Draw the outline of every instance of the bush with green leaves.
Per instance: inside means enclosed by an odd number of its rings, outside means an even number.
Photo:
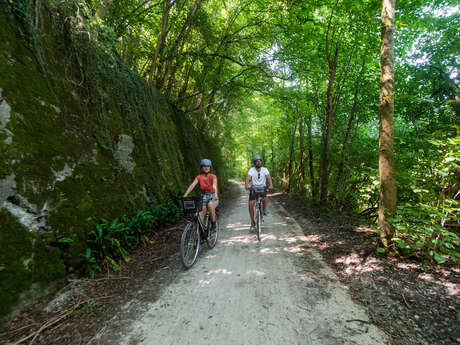
[[[450,259],[455,261],[460,258],[459,217],[460,205],[458,201],[460,194],[459,188],[460,182],[460,131],[458,126],[451,126],[442,130],[436,131],[429,135],[424,147],[412,153],[412,166],[399,176],[400,186],[398,190],[399,196],[403,201],[398,208],[397,214],[391,221],[395,228],[395,235],[392,240],[395,252],[403,255],[414,254],[420,255],[429,260],[434,260],[438,263],[443,263]],[[410,161],[405,156],[404,161]],[[380,251],[384,251],[383,247]]]
[[[413,206],[409,204],[399,206],[397,216],[391,220],[396,230],[395,237],[391,239],[395,246],[394,252],[401,254],[417,253],[427,259],[434,260],[438,263],[446,262],[449,258],[454,261],[460,258],[460,238],[453,232],[444,225],[450,221],[458,221],[457,217],[446,214],[436,207],[428,204],[419,203]]]
[[[119,270],[119,264],[121,260],[125,261],[129,261],[129,254],[130,250],[148,237],[153,231],[161,226],[176,222],[182,215],[182,209],[177,205],[171,201],[165,204],[151,204],[144,210],[139,210],[134,217],[130,218],[125,216],[110,221],[103,219],[94,229],[89,232],[87,242],[88,246],[85,251],[85,253],[80,255],[79,262],[85,271],[93,278],[96,271],[101,271],[104,265],[115,271]]]

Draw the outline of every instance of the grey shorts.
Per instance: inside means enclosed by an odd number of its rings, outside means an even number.
[[[215,193],[204,192],[206,193],[202,194],[202,204],[203,206],[207,206],[209,202],[210,202],[213,197]],[[219,201],[217,198],[214,202],[217,208]]]

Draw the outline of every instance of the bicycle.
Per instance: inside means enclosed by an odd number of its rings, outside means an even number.
[[[255,220],[257,232],[257,236],[259,243],[261,240],[261,235],[263,219],[263,210],[264,212],[263,203],[263,199],[266,195],[266,191],[267,191],[265,186],[252,186],[253,193],[254,193],[256,198],[256,202],[254,206],[254,210]]]
[[[207,244],[210,249],[214,248],[218,239],[219,225],[217,217],[217,208],[216,211],[216,227],[213,231],[212,227],[208,210],[205,216],[204,223],[199,215],[202,209],[202,196],[199,197],[187,197],[183,198],[183,204],[184,214],[189,217],[189,219],[185,227],[181,237],[180,248],[180,255],[182,263],[186,269],[188,269],[193,266],[197,258],[202,238],[206,240]]]

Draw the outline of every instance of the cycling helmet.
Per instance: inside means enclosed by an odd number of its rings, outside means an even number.
[[[258,156],[254,156],[254,159],[253,157],[252,161],[254,165],[257,160],[262,160],[262,157]]]
[[[212,167],[212,163],[211,160],[207,159],[202,159],[200,162],[200,169],[203,166],[208,166]]]

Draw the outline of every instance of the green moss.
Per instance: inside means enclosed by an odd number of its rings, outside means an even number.
[[[65,275],[66,271],[65,265],[61,259],[61,252],[58,248],[52,247],[43,241],[44,240],[39,238],[35,241],[33,250],[34,254],[31,266],[31,274],[34,282],[49,282],[62,277]]]
[[[17,300],[21,292],[29,288],[32,282],[32,278],[29,270],[25,262],[32,257],[33,248],[31,234],[7,211],[1,208],[0,213],[0,245],[0,266],[5,267],[0,272],[0,305],[0,315],[4,315],[9,312],[11,307]]]
[[[89,42],[64,30],[62,19],[54,17],[52,13],[44,13],[41,31],[37,37],[40,51],[36,52],[18,30],[18,23],[6,17],[0,6],[0,86],[3,90],[3,97],[13,109],[8,127],[13,132],[13,143],[7,146],[0,139],[0,163],[0,179],[14,172],[18,193],[40,209],[46,204],[52,206],[47,221],[49,227],[48,234],[28,232],[6,211],[0,211],[9,218],[7,226],[3,221],[0,225],[1,246],[8,246],[8,267],[0,273],[0,300],[8,301],[2,314],[12,305],[21,291],[28,289],[33,282],[51,281],[64,275],[66,266],[77,267],[77,258],[86,250],[88,233],[103,218],[110,220],[124,216],[133,216],[137,210],[145,208],[146,201],[140,191],[145,187],[150,198],[158,202],[167,200],[171,191],[183,190],[197,173],[199,160],[205,156],[217,161],[218,149],[215,143],[208,143],[204,137],[181,112],[174,111],[168,100],[116,58]],[[125,171],[114,158],[113,153],[120,134],[132,136],[135,146],[132,155],[136,165],[132,174]],[[72,238],[73,242],[68,248],[57,249],[47,244],[57,231],[63,236]],[[57,182],[55,172],[62,170],[66,164],[73,169],[71,175]],[[98,151],[94,163],[94,148]]]

